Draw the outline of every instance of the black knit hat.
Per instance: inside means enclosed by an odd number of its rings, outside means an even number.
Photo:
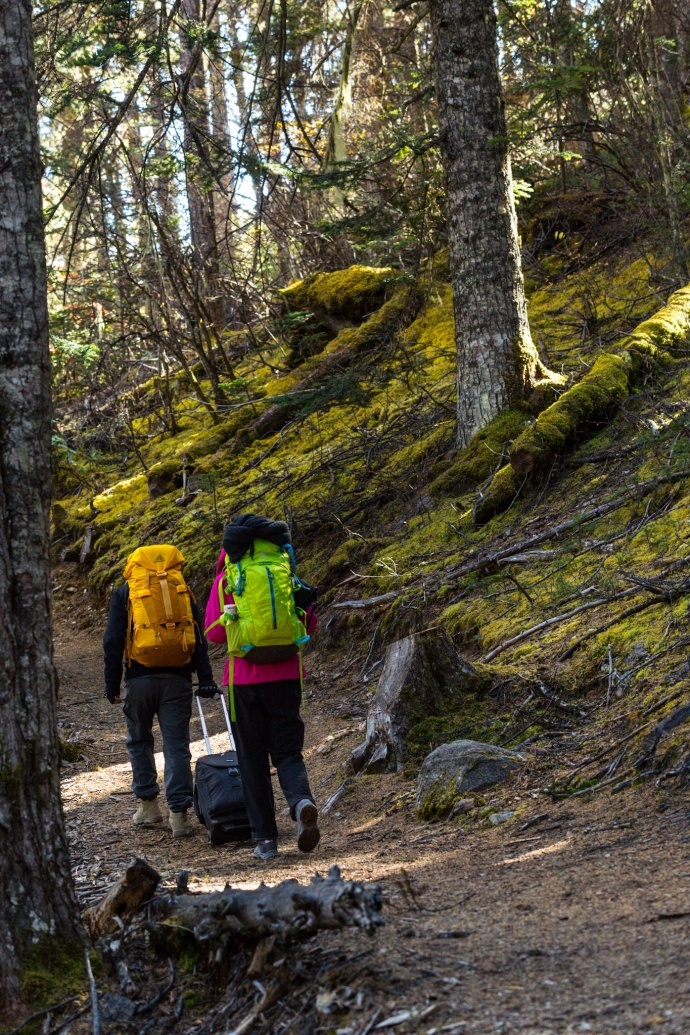
[[[279,547],[291,543],[291,538],[288,525],[282,521],[274,521],[267,518],[250,514],[242,514],[234,517],[231,522],[225,527],[222,545],[227,555],[233,563],[237,563],[253,545],[254,540],[258,538],[270,542]]]

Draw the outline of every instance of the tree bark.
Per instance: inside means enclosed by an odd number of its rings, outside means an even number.
[[[41,195],[41,167],[37,128],[37,105],[30,0],[0,0],[0,192],[0,999],[2,1020],[21,1012],[20,973],[24,960],[47,937],[59,939],[64,947],[83,938],[72,884],[59,785],[59,753],[55,708],[57,686],[50,632],[49,535],[51,414],[46,277]]]
[[[369,773],[402,769],[405,760],[407,735],[414,724],[430,716],[440,714],[444,706],[461,699],[463,693],[477,691],[486,684],[486,678],[458,653],[444,630],[432,629],[426,633],[414,634],[393,643],[387,648],[383,670],[367,715],[365,741],[352,752],[350,763],[355,774],[363,770]]]
[[[496,17],[492,0],[432,0],[430,5],[439,109],[439,125],[446,192],[450,262],[456,325],[458,396],[458,443],[463,447],[504,408],[527,397],[544,373],[531,337],[527,315],[509,161],[507,132],[499,73]]]
[[[85,913],[85,921],[93,941],[118,928],[118,921],[137,912],[142,906],[151,900],[161,879],[160,875],[144,860],[136,858],[131,861],[122,879],[112,886],[103,898]]]

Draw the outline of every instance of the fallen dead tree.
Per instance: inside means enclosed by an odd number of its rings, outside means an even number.
[[[199,894],[173,892],[156,896],[160,875],[142,860],[134,859],[124,876],[86,916],[87,924],[94,937],[110,933],[146,906],[146,923],[159,936],[173,940],[182,934],[193,939],[199,946],[221,953],[233,942],[259,942],[268,937],[286,943],[305,940],[319,931],[353,928],[372,933],[384,922],[381,917],[382,895],[378,885],[342,880],[338,866],[332,867],[327,877],[315,876],[308,886],[293,880],[287,880],[273,887],[263,885],[253,890],[238,890],[227,886],[223,891]]]

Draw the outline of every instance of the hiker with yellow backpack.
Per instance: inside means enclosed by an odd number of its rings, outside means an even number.
[[[237,745],[239,766],[256,858],[266,861],[278,856],[277,829],[269,762],[275,766],[280,784],[297,827],[297,847],[304,852],[312,851],[319,842],[318,813],[311,791],[302,753],[304,744],[304,724],[300,715],[303,676],[301,651],[316,626],[314,607],[317,592],[297,578],[289,528],[285,523],[250,514],[236,516],[225,528],[215,579],[206,609],[206,636],[213,642],[227,644],[228,653],[223,682],[228,686],[233,734]]]
[[[169,825],[175,838],[188,836],[195,832],[186,815],[193,798],[189,729],[192,700],[192,673],[197,672],[199,680],[198,696],[211,697],[221,692],[215,684],[197,603],[182,574],[183,554],[171,544],[139,547],[130,555],[124,570],[125,584],[112,591],[107,628],[103,640],[105,668],[105,696],[111,704],[122,704],[127,726],[127,747],[133,774],[132,788],[139,802],[132,821],[137,825],[152,826],[164,821],[158,802],[159,788],[154,756],[153,720],[157,715],[162,736],[165,764],[164,783],[169,812]],[[121,690],[124,660],[124,700]]]

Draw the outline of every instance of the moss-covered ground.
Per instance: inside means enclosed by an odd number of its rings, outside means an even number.
[[[59,503],[59,537],[77,552],[88,524],[95,533],[87,571],[92,591],[102,594],[119,579],[127,554],[144,541],[173,541],[187,557],[189,578],[202,599],[212,579],[223,520],[249,510],[289,518],[303,575],[322,588],[322,608],[340,599],[398,592],[383,609],[339,615],[328,631],[329,650],[338,651],[358,639],[376,656],[387,642],[404,632],[442,622],[468,655],[494,665],[494,691],[454,714],[431,717],[412,731],[413,757],[459,734],[506,744],[543,734],[573,717],[532,687],[540,680],[567,702],[583,702],[596,728],[625,726],[664,696],[684,655],[688,602],[681,585],[690,555],[690,368],[685,357],[690,319],[690,291],[677,292],[666,310],[652,257],[623,257],[531,289],[530,317],[545,363],[564,373],[577,398],[588,407],[608,376],[611,403],[571,435],[567,428],[527,482],[507,464],[514,441],[535,434],[556,404],[539,418],[540,402],[503,414],[460,453],[454,440],[454,341],[451,291],[438,266],[408,285],[391,271],[359,267],[301,282],[284,292],[287,311],[305,318],[277,328],[237,366],[242,389],[215,424],[191,392],[178,391],[177,434],[169,434],[153,388],[137,391],[136,454],[107,457],[109,476],[88,473]],[[330,320],[318,349],[299,350],[300,328],[325,315]],[[663,349],[665,362],[637,365],[635,378],[627,378],[630,356]],[[491,558],[524,542],[516,557]],[[565,521],[571,524],[560,534],[549,534]]]

